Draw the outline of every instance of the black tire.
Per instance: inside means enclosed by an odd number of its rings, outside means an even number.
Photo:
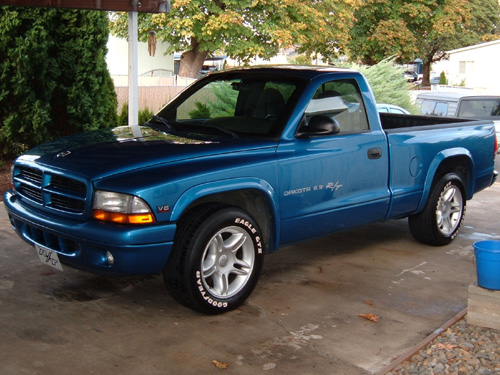
[[[436,246],[441,246],[449,244],[458,234],[460,230],[465,216],[466,206],[465,190],[461,177],[454,173],[448,173],[439,179],[433,186],[424,210],[420,213],[409,217],[409,225],[410,231],[414,238],[423,243]]]
[[[220,314],[238,307],[246,300],[256,286],[263,264],[264,246],[260,230],[255,220],[246,212],[238,208],[215,206],[211,205],[202,207],[182,221],[179,225],[172,252],[163,273],[166,286],[173,297],[180,303],[197,311],[209,314]]]

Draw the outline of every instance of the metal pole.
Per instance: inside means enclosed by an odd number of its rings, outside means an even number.
[[[128,61],[129,60],[128,78],[129,90],[129,104],[128,123],[134,136],[141,136],[138,124],[138,13],[134,11],[129,13],[128,31],[129,33],[128,39],[129,49]]]

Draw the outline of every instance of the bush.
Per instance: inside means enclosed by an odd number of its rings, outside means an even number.
[[[294,59],[289,60],[289,63],[295,65],[305,65],[303,66],[313,65],[312,62],[312,60],[310,56],[303,55],[299,55]]]
[[[448,83],[448,79],[447,81],[446,75],[444,71],[442,71],[440,75],[440,77],[439,84],[443,85],[447,85]]]
[[[125,103],[122,107],[119,115],[118,116],[118,120],[117,124],[118,126],[127,125],[128,123],[128,103]]]
[[[117,99],[105,60],[107,50],[106,45],[108,38],[108,13],[98,11],[0,7],[0,83],[0,157],[10,158],[44,141],[78,132],[110,127],[116,124]]]
[[[210,109],[207,105],[200,102],[195,102],[196,109],[193,110],[189,112],[189,114],[190,118],[195,119],[207,119],[211,117],[211,113]]]
[[[418,112],[410,97],[411,84],[407,83],[403,75],[404,68],[393,63],[393,59],[386,59],[372,66],[368,66],[353,64],[349,64],[349,66],[359,71],[365,76],[371,87],[377,103],[383,103],[397,105],[404,108],[413,113]]]
[[[154,114],[149,108],[144,108],[146,109],[139,110],[138,116],[138,120],[139,124],[145,123],[145,122],[149,121]]]
[[[116,123],[118,126],[127,125],[128,123],[128,111],[129,107],[127,102],[122,107],[119,115],[118,116],[118,122]],[[139,110],[138,117],[138,123],[141,124],[146,122],[151,119],[151,117],[155,114],[148,108],[144,108],[146,109]]]

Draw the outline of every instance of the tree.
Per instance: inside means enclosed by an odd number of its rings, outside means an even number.
[[[344,66],[360,71],[365,77],[369,83],[375,98],[378,103],[385,103],[397,105],[402,107],[413,113],[419,112],[411,100],[410,93],[410,88],[413,86],[405,81],[407,80],[403,77],[403,68],[395,64],[393,59],[385,59],[380,62],[371,66],[354,64],[344,64]]]
[[[77,132],[115,126],[117,122],[117,99],[105,60],[108,32],[108,18],[106,12],[75,10],[62,10],[39,8],[20,8],[0,7],[0,85],[0,156],[12,157],[27,149],[45,141]]]
[[[448,83],[448,79],[447,81],[446,75],[444,71],[443,71],[440,73],[439,84],[443,85],[447,85]]]
[[[360,5],[361,0],[329,0],[315,1],[289,0],[285,1],[265,0],[171,0],[171,13],[163,14],[139,14],[139,39],[146,42],[148,31],[155,31],[158,39],[170,43],[168,52],[183,51],[179,76],[196,77],[207,56],[212,53],[223,53],[244,63],[256,56],[267,58],[274,56],[283,48],[298,46],[300,53],[319,54],[327,58],[335,57],[345,46],[349,37],[348,32],[354,21],[353,10]],[[124,38],[127,36],[127,14],[115,14],[112,21],[112,33]]]
[[[373,64],[389,56],[395,56],[402,61],[411,61],[417,57],[422,58],[424,78],[423,85],[429,85],[430,71],[431,64],[444,58],[447,50],[463,47],[487,40],[500,39],[500,7],[497,0],[423,0],[417,1],[393,0],[368,0],[356,12],[357,24],[350,30],[351,40],[348,48],[352,57],[358,58],[364,63]]]

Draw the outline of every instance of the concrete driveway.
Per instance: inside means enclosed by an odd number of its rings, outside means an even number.
[[[372,374],[430,334],[467,305],[467,289],[476,279],[473,257],[473,242],[485,239],[500,239],[500,183],[470,200],[463,233],[450,245],[438,248],[421,245],[412,239],[405,220],[377,224],[283,249],[267,257],[263,275],[255,291],[243,307],[221,316],[204,316],[178,305],[167,293],[160,276],[128,278],[104,278],[66,268],[62,274],[40,263],[33,249],[18,238],[11,229],[4,208],[0,209],[0,374],[107,374],[253,374]],[[377,323],[357,315],[370,313],[380,317]]]

